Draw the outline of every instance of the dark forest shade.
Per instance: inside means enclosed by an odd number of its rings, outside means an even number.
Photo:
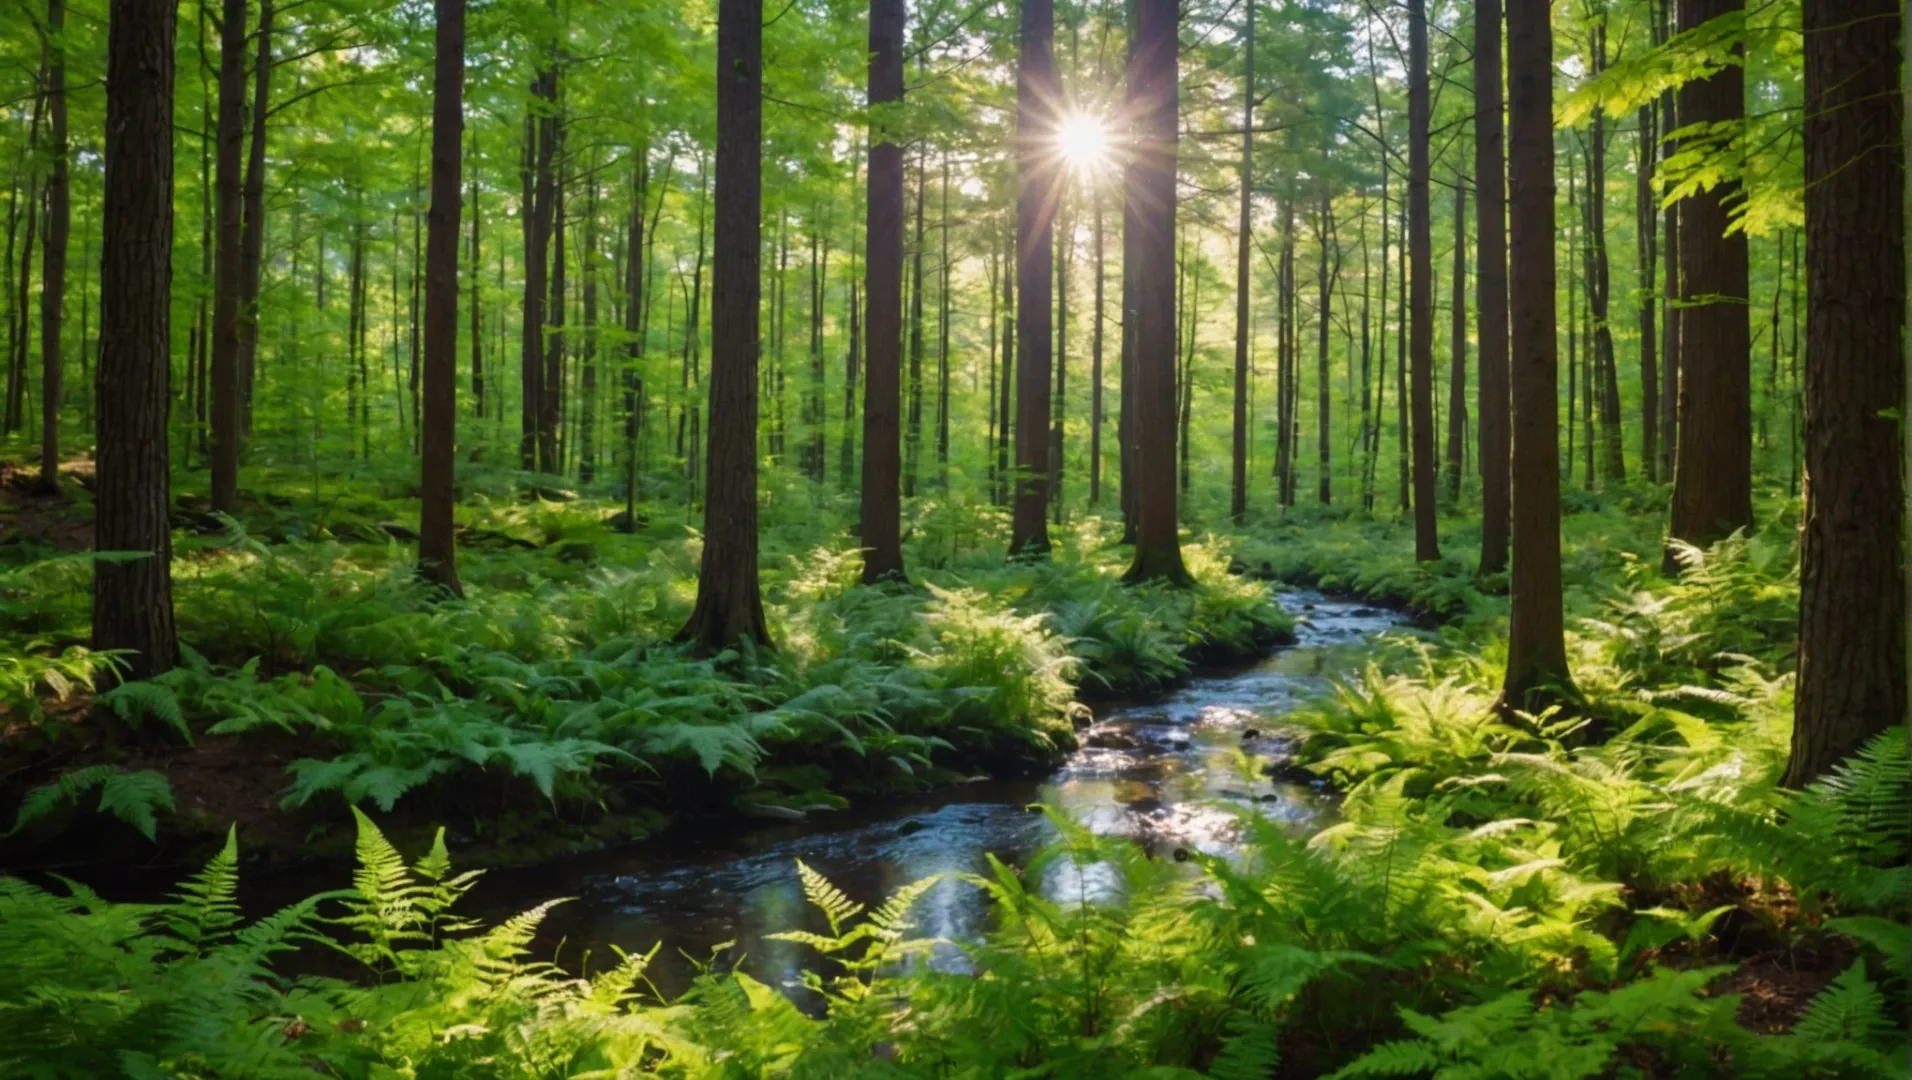
[[[1905,574],[1900,534],[1904,502],[1901,429],[1905,387],[1905,165],[1897,144],[1903,121],[1899,87],[1901,18],[1897,0],[1816,0],[1806,5],[1806,328],[1809,362],[1805,368],[1805,508],[1802,529],[1799,660],[1792,756],[1784,782],[1797,787],[1819,776],[1878,732],[1905,721],[1907,709]]]
[[[1054,268],[1053,229],[1059,191],[1059,155],[1056,148],[1060,83],[1052,50],[1054,23],[1052,0],[1024,0],[1017,77],[1017,181],[1015,265],[1016,286],[1015,471],[1010,552],[1015,557],[1041,556],[1049,551],[1046,514],[1050,477],[1050,430]]]
[[[1175,0],[1136,0],[1136,39],[1129,63],[1129,104],[1133,138],[1124,178],[1125,224],[1136,235],[1125,238],[1126,256],[1133,261],[1132,288],[1125,290],[1126,319],[1134,323],[1135,414],[1136,530],[1134,559],[1126,578],[1131,581],[1163,580],[1184,585],[1190,580],[1179,546],[1176,477],[1176,332],[1174,302],[1177,143],[1179,118],[1177,6]]]
[[[882,125],[883,107],[903,100],[903,56],[904,0],[870,0],[868,99],[878,111],[878,129],[871,137],[868,178],[866,280],[867,317],[864,332],[861,504],[859,526],[864,553],[863,579],[866,584],[904,575],[900,540],[901,402],[900,391],[904,183],[902,150],[893,133]]]
[[[1554,153],[1552,131],[1552,49],[1550,11],[1546,4],[1514,3],[1508,10],[1509,175],[1512,456],[1511,474],[1512,552],[1508,662],[1501,701],[1504,707],[1534,709],[1568,688],[1561,573],[1555,282]]]
[[[456,595],[462,592],[456,568],[453,531],[454,469],[457,424],[458,260],[462,158],[465,14],[466,0],[435,0],[435,52],[431,146],[430,207],[428,221],[422,381],[420,575]]]
[[[1742,231],[1729,233],[1732,207],[1740,198],[1738,181],[1728,180],[1679,202],[1680,325],[1677,448],[1669,527],[1671,538],[1703,546],[1752,524],[1751,473],[1750,330],[1747,239]],[[1734,63],[1705,78],[1686,83],[1678,93],[1680,125],[1735,122],[1744,115],[1744,71]],[[1688,31],[1720,16],[1744,9],[1743,0],[1679,0],[1679,30]],[[1664,562],[1668,572],[1678,569],[1676,549],[1669,545]]]
[[[170,485],[167,430],[173,206],[173,97],[176,14],[173,0],[113,0],[109,14],[101,277],[101,350],[96,382],[100,435],[96,452],[95,549],[101,552],[140,553],[138,558],[94,562],[93,648],[124,651],[127,676],[141,679],[172,668],[177,654],[170,579]]]

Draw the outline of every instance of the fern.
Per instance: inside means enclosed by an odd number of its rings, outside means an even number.
[[[96,788],[101,792],[97,809],[135,827],[150,840],[156,839],[157,813],[176,809],[171,784],[163,774],[149,769],[130,773],[116,766],[102,764],[85,767],[63,774],[53,782],[33,789],[22,800],[14,824],[5,835],[11,835],[50,815],[62,805],[77,803],[82,795]]]
[[[177,732],[184,741],[191,745],[193,739],[178,697],[165,685],[149,681],[125,682],[100,695],[97,701],[111,708],[115,715],[137,729],[145,719],[156,719]]]

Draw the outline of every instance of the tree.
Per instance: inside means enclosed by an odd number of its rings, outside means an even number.
[[[1134,321],[1135,414],[1136,530],[1134,559],[1125,579],[1132,582],[1163,580],[1177,585],[1191,582],[1179,548],[1175,462],[1176,338],[1174,303],[1177,150],[1179,115],[1178,64],[1178,8],[1175,0],[1135,0],[1136,25],[1128,72],[1131,139],[1125,170],[1125,266],[1133,257],[1133,290],[1126,290],[1126,321]]]
[[[1509,436],[1508,341],[1505,164],[1503,150],[1501,67],[1501,0],[1478,0],[1475,11],[1474,44],[1476,232],[1476,308],[1479,377],[1477,390],[1478,434],[1477,453],[1482,484],[1482,528],[1480,574],[1487,575],[1506,570],[1508,554],[1510,459]]]
[[[50,493],[58,489],[59,425],[63,391],[63,359],[61,347],[70,211],[65,73],[64,0],[48,0],[47,17],[48,78],[46,91],[52,161],[46,188],[46,231],[43,250],[42,319],[42,419],[39,487]]]
[[[1508,660],[1501,700],[1502,707],[1534,709],[1570,687],[1564,641],[1560,543],[1555,278],[1554,152],[1552,134],[1552,45],[1550,8],[1546,4],[1514,3],[1508,8],[1509,159],[1510,206],[1512,467],[1511,476],[1512,550]]]
[[[94,531],[96,552],[139,553],[132,559],[99,559],[94,562],[93,648],[125,651],[125,674],[137,680],[171,669],[177,653],[171,594],[168,435],[173,167],[173,97],[176,0],[113,0],[109,12],[101,276],[101,351],[95,386],[99,419]]]
[[[1901,8],[1894,0],[1818,0],[1805,6],[1806,288],[1805,507],[1802,528],[1799,659],[1792,752],[1784,783],[1801,787],[1859,748],[1872,735],[1904,720],[1907,712],[1906,605],[1901,525],[1904,505],[1901,416],[1905,398],[1905,165],[1895,141],[1901,135],[1903,100],[1899,92]]]
[[[694,609],[679,637],[709,653],[748,641],[764,648],[770,645],[759,587],[756,434],[760,304],[762,107],[762,5],[760,0],[720,0],[717,33],[717,141],[715,171],[711,369],[709,405],[708,478],[704,523],[704,545]]]
[[[1409,373],[1411,386],[1412,436],[1412,501],[1415,526],[1415,551],[1418,562],[1439,559],[1435,504],[1436,472],[1432,377],[1433,347],[1432,258],[1429,188],[1430,115],[1426,0],[1408,0],[1409,26],[1409,108],[1408,257],[1412,265],[1409,275]]]
[[[1751,481],[1750,325],[1747,240],[1743,231],[1730,231],[1730,210],[1740,198],[1740,182],[1727,178],[1679,202],[1679,406],[1676,459],[1669,523],[1670,538],[1702,546],[1752,524]],[[1704,78],[1686,82],[1678,92],[1678,113],[1683,129],[1702,124],[1735,124],[1744,118],[1744,71],[1734,62]],[[1679,30],[1693,30],[1715,18],[1744,10],[1744,0],[1678,0]],[[1669,574],[1678,568],[1676,549],[1669,543],[1663,565]]]
[[[1243,83],[1242,136],[1237,246],[1235,336],[1232,443],[1231,448],[1231,518],[1239,523],[1245,518],[1247,503],[1247,470],[1250,313],[1250,258],[1253,164],[1252,160],[1255,75],[1255,1],[1249,0],[1244,37],[1245,71]],[[1098,219],[1097,243],[1101,239]],[[1099,335],[1097,341],[1099,361]]]
[[[247,0],[223,0],[216,137],[215,207],[217,246],[214,257],[215,271],[211,361],[211,500],[214,511],[227,513],[234,508],[237,490],[239,423],[238,337],[242,234],[241,152],[244,146],[244,54]]]
[[[275,0],[261,0],[254,66],[254,83],[246,167],[242,184],[242,228],[237,368],[239,425],[241,435],[248,438],[253,432],[253,403],[259,334],[259,304],[263,258],[265,149],[270,95],[270,77],[274,64],[272,49]]]
[[[1017,183],[1015,271],[1019,305],[1015,308],[1017,357],[1015,387],[1015,474],[1010,551],[1013,557],[1042,557],[1050,550],[1045,514],[1049,487],[1050,383],[1052,362],[1053,226],[1059,192],[1059,155],[1056,148],[1060,83],[1052,48],[1054,25],[1052,0],[1023,0],[1017,78]]]
[[[453,521],[456,428],[458,261],[462,159],[465,25],[466,0],[435,0],[433,107],[431,138],[431,200],[427,241],[423,375],[423,422],[421,426],[421,511],[419,533],[419,564],[421,576],[453,594],[463,594],[456,569]]]
[[[870,0],[868,96],[872,112],[866,215],[866,303],[863,432],[863,460],[859,530],[865,553],[862,581],[871,583],[904,576],[900,537],[900,393],[903,233],[903,161],[895,130],[904,90],[902,64],[904,0]]]

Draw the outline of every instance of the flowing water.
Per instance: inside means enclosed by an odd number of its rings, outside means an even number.
[[[732,943],[722,958],[775,985],[789,985],[815,955],[766,935],[793,928],[822,929],[805,907],[797,872],[798,859],[818,870],[854,899],[875,905],[897,888],[926,876],[985,869],[985,852],[1017,865],[1055,837],[1054,827],[1032,805],[1054,805],[1100,834],[1129,836],[1158,854],[1181,848],[1219,855],[1234,846],[1238,811],[1251,808],[1300,832],[1312,832],[1333,809],[1319,788],[1242,770],[1238,750],[1279,759],[1285,746],[1282,716],[1325,685],[1326,676],[1360,662],[1366,638],[1398,621],[1388,612],[1298,589],[1277,598],[1298,620],[1298,644],[1276,650],[1254,665],[1192,679],[1159,700],[1098,708],[1095,722],[1080,734],[1081,748],[1047,779],[977,781],[929,796],[776,825],[685,827],[643,847],[594,853],[521,869],[490,871],[462,908],[495,919],[559,894],[575,898],[552,911],[541,938],[563,948],[558,960],[574,966],[584,950],[596,951],[593,969],[608,961],[608,945],[639,951],[664,942],[651,975],[666,992],[681,989],[694,966],[721,943]],[[985,930],[986,904],[977,888],[952,878],[941,881],[913,912],[918,933],[952,941],[977,938]],[[1097,891],[1092,872],[1061,864],[1043,887],[1068,897]]]

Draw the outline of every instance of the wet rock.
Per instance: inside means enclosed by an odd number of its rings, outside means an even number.
[[[808,816],[801,810],[779,805],[749,802],[737,804],[738,811],[745,816],[777,821],[798,822],[806,820]]]
[[[1316,605],[1312,603],[1307,603],[1302,606],[1304,611],[1312,611],[1316,610]]]
[[[1186,848],[1178,847],[1173,850],[1172,855],[1175,862],[1182,863],[1188,862],[1191,856]]]
[[[1374,617],[1380,614],[1377,610],[1369,607],[1361,607],[1353,610],[1350,614],[1354,617]]]
[[[1263,767],[1263,774],[1274,780],[1298,784],[1314,785],[1321,779],[1315,774],[1290,758],[1284,758],[1269,763]]]
[[[1261,733],[1258,729],[1252,728],[1245,728],[1241,734],[1241,740],[1244,742],[1252,741],[1261,737]]]
[[[1089,731],[1082,740],[1084,745],[1092,748],[1122,750],[1134,750],[1139,748],[1141,744],[1132,734],[1118,730],[1107,729],[1098,731]]]
[[[898,826],[896,833],[898,837],[907,837],[923,831],[928,827],[922,821],[915,819],[907,819]]]
[[[1258,802],[1271,803],[1280,801],[1280,797],[1279,793],[1269,792],[1257,795],[1253,798]]]

